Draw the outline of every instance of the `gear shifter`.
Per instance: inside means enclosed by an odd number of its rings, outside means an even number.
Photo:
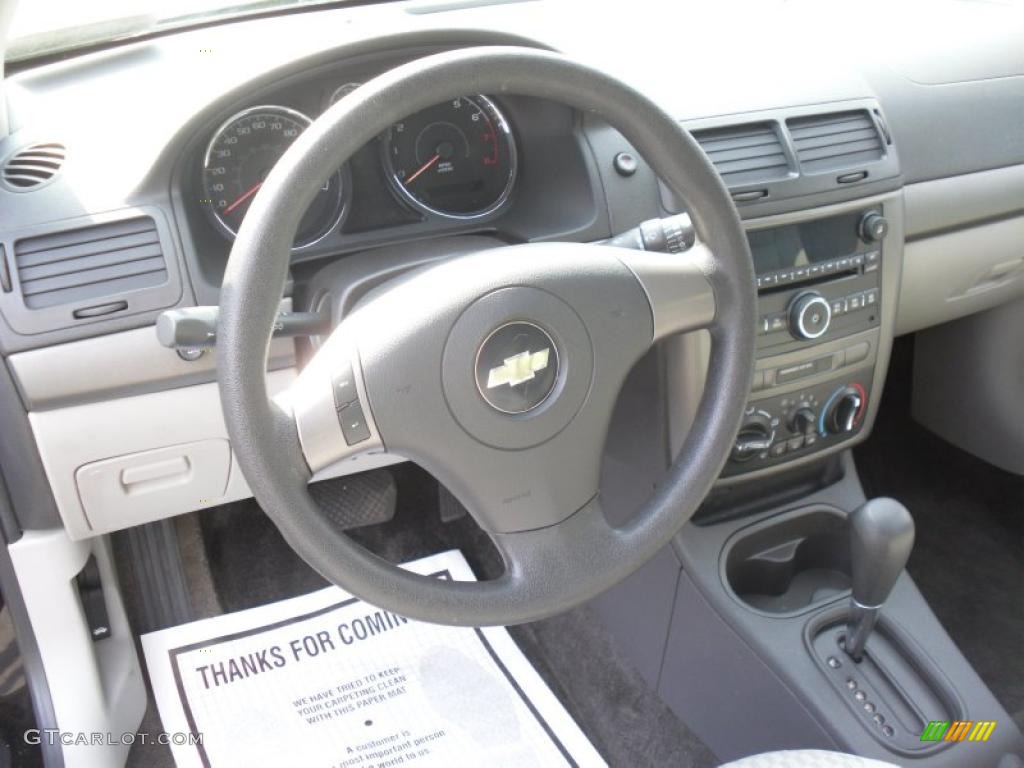
[[[902,504],[890,498],[876,498],[866,502],[850,515],[852,589],[850,613],[845,644],[846,651],[856,662],[861,660],[865,645],[876,623],[879,610],[889,595],[900,573],[907,563],[914,542],[914,524],[910,514]]]

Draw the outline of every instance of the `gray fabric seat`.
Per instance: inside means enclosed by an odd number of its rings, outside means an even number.
[[[819,750],[788,750],[749,756],[722,766],[720,768],[897,768],[894,764],[842,753]]]

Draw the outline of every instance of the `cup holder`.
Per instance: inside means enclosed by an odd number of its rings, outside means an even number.
[[[759,611],[771,614],[789,614],[801,612],[834,599],[848,591],[851,585],[849,539],[845,513],[832,507],[816,506],[783,514],[741,530],[727,542],[723,555],[723,579],[730,590],[741,602]]]

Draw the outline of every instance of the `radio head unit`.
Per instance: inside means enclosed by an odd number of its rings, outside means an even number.
[[[756,272],[759,295],[758,350],[772,349],[772,355],[857,332],[877,325],[880,290],[881,242],[887,230],[887,223],[879,210],[872,209],[748,232]]]
[[[821,451],[853,437],[860,431],[867,409],[873,375],[881,314],[882,242],[889,228],[881,209],[877,207],[748,232],[758,285],[758,315],[757,362],[746,416],[729,463],[722,472],[725,477],[740,475]]]
[[[827,278],[841,272],[854,271],[866,261],[855,257],[871,254],[880,255],[880,243],[888,229],[887,222],[878,210],[868,210],[767,229],[749,231],[748,237],[760,289]],[[872,258],[873,269],[877,269],[877,258]]]

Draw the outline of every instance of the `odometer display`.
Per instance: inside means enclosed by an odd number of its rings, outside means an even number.
[[[490,100],[481,96],[463,97],[424,110],[392,126],[384,144],[385,165],[393,185],[399,194],[415,207],[427,213],[453,218],[467,219],[485,216],[500,208],[510,197],[516,177],[516,150],[513,136],[505,118]]]
[[[261,106],[245,110],[233,116],[218,129],[209,144],[205,155],[202,174],[203,200],[213,219],[227,236],[233,237],[238,231],[252,201],[272,168],[292,143],[312,121],[300,112],[279,106]],[[302,218],[294,242],[294,248],[306,247],[320,240],[338,224],[343,212],[342,176],[339,171],[322,187]]]

